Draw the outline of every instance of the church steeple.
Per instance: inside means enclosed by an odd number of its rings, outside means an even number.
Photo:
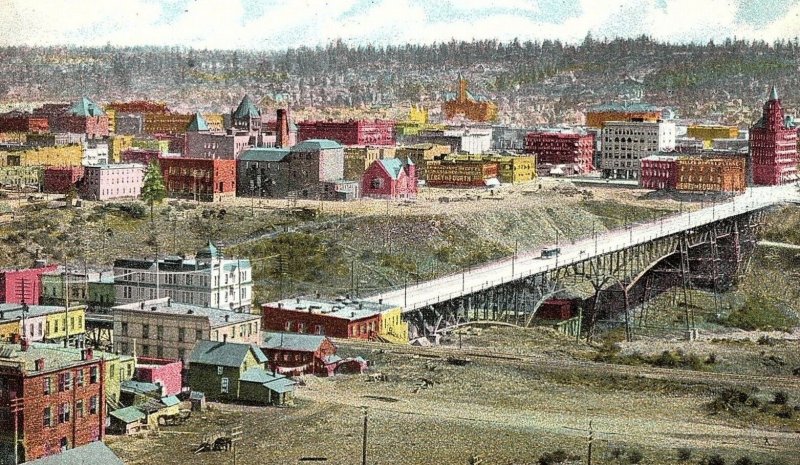
[[[775,86],[773,85],[769,96],[769,100],[778,100],[778,96],[777,91]]]

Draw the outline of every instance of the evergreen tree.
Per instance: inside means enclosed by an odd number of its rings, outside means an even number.
[[[150,207],[150,220],[153,224],[153,209],[154,203],[161,202],[166,196],[166,190],[160,168],[157,161],[152,161],[148,166],[144,174],[142,190],[141,191],[141,197]]]

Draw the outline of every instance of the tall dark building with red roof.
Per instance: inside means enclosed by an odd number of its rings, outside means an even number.
[[[792,182],[797,179],[798,154],[797,149],[797,130],[785,116],[774,85],[768,99],[764,105],[762,117],[750,129],[750,165],[753,185],[778,185]]]

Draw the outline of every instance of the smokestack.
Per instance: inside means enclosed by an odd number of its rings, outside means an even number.
[[[282,109],[277,109],[276,134],[276,146],[280,148],[288,148],[289,144],[289,136],[288,115],[286,110]]]

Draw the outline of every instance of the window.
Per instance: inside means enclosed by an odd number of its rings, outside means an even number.
[[[143,343],[142,348],[142,355],[147,356],[150,354],[149,347],[149,345],[144,345]]]
[[[68,372],[59,374],[58,378],[59,388],[59,392],[66,391],[70,390],[72,381],[72,374]]]
[[[164,328],[160,325],[158,325],[157,328],[157,339],[159,340],[163,339]]]
[[[128,334],[128,323],[126,322],[122,322],[121,325],[121,335],[123,336],[127,336]]]
[[[98,396],[96,395],[89,398],[89,413],[92,414],[97,414],[98,412]]]
[[[185,336],[185,328],[178,328],[178,341],[180,342],[184,342]]]
[[[225,377],[221,379],[221,387],[220,392],[223,393],[228,393],[229,391],[229,378]]]
[[[291,331],[292,329],[292,323],[291,321],[287,321],[285,327],[286,331]]]
[[[59,423],[66,423],[70,421],[71,412],[69,403],[64,403],[59,406]]]
[[[48,395],[52,393],[52,378],[48,376],[43,378],[43,393],[44,395]]]
[[[53,425],[52,420],[52,416],[51,407],[48,406],[43,409],[43,426],[48,427],[54,426]]]
[[[160,345],[156,347],[156,354],[157,358],[163,358],[163,347]]]
[[[179,359],[183,361],[185,360],[185,356],[186,350],[184,349],[178,349],[178,353]]]
[[[127,342],[121,342],[119,345],[119,349],[121,353],[126,354],[128,353],[129,347]]]
[[[90,384],[94,384],[98,383],[98,377],[99,371],[97,366],[92,366],[90,369],[90,381],[89,379]]]
[[[75,413],[76,418],[82,418],[84,415],[84,402],[82,399],[76,400]]]
[[[224,368],[221,366],[217,366],[217,372],[220,377],[223,373]]]
[[[79,369],[76,373],[76,386],[81,388],[84,384],[84,373],[83,369]]]
[[[203,333],[201,329],[196,329],[195,338],[196,340],[200,340],[203,339]]]
[[[143,324],[142,327],[142,337],[145,338],[149,338],[149,324]]]

